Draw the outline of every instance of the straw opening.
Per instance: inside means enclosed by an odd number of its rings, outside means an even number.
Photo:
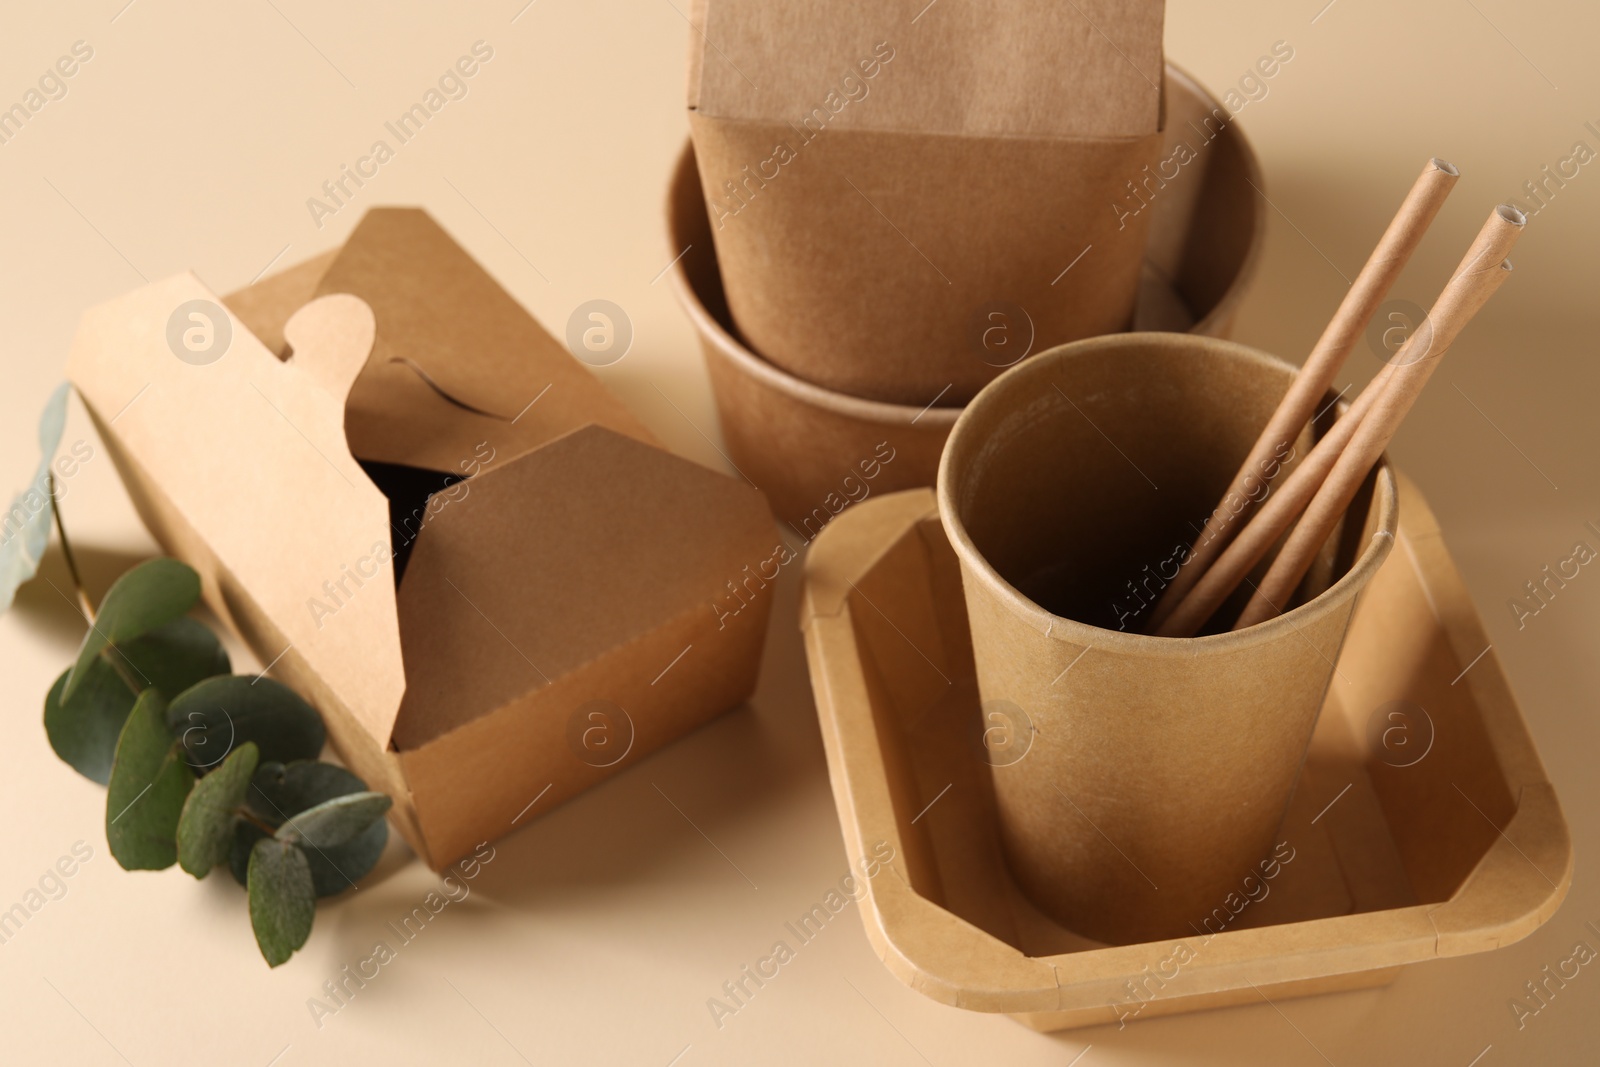
[[[1452,164],[1435,156],[1430,162],[1433,167],[1451,177],[1459,177],[1459,170]]]

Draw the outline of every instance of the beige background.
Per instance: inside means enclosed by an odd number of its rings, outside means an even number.
[[[1542,967],[1566,958],[1600,911],[1594,883],[1600,575],[1587,571],[1520,632],[1505,602],[1600,520],[1594,248],[1600,233],[1600,164],[1589,165],[1538,214],[1517,252],[1518,273],[1452,353],[1392,450],[1436,508],[1564,803],[1578,849],[1573,894],[1546,928],[1502,952],[1414,967],[1390,988],[1051,1036],[935,1004],[899,984],[874,960],[855,916],[834,924],[720,1030],[705,1002],[846,871],[805,671],[791,579],[779,601],[760,690],[751,704],[503,842],[466,903],[451,906],[343,1011],[315,1026],[305,1002],[438,883],[398,845],[362,890],[321,908],[309,947],[275,972],[257,957],[240,892],[225,875],[123,874],[104,851],[102,791],[53,758],[38,722],[42,696],[78,637],[73,614],[39,582],[0,623],[9,735],[0,750],[0,906],[9,906],[79,839],[96,855],[0,952],[0,1057],[9,1062],[127,1063],[890,1063],[1511,1064],[1590,1063],[1600,1042],[1600,970],[1590,966],[1519,1032],[1507,1004]],[[683,138],[684,0],[509,0],[441,5],[232,0],[228,3],[100,0],[8,9],[0,44],[0,104],[17,99],[78,39],[95,55],[0,153],[5,244],[0,259],[0,492],[22,487],[33,465],[33,423],[84,306],[187,267],[221,292],[335,243],[372,203],[422,203],[557,334],[577,303],[604,296],[627,308],[637,332],[631,354],[602,376],[675,449],[717,466],[715,417],[691,332],[669,295],[660,210],[668,168]],[[1299,360],[1424,158],[1437,153],[1459,164],[1465,178],[1397,291],[1425,304],[1493,202],[1513,194],[1600,125],[1599,14],[1591,3],[1507,0],[1171,2],[1168,53],[1220,93],[1281,39],[1297,54],[1239,118],[1263,160],[1273,211],[1261,274],[1240,318],[1239,339]],[[495,49],[463,100],[453,102],[321,230],[304,204],[479,38]],[[69,483],[65,509],[101,575],[153,550],[102,454]],[[1364,381],[1378,361],[1358,350],[1349,375]],[[75,408],[66,441],[92,434]]]

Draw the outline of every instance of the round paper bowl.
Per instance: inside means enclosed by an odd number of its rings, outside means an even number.
[[[686,144],[671,181],[667,205],[668,237],[681,256],[671,270],[675,289],[700,338],[729,456],[742,473],[766,493],[777,516],[808,543],[843,507],[870,496],[933,484],[944,443],[962,409],[932,398],[925,408],[870,401],[825,389],[782,371],[743,344],[728,312],[692,146]],[[1222,105],[1188,74],[1169,63],[1166,69],[1166,159],[1179,141],[1198,146],[1199,181],[1174,180],[1151,201],[1152,221],[1135,329],[1180,331],[1229,338],[1239,304],[1253,274],[1265,229],[1261,173],[1250,145]]]

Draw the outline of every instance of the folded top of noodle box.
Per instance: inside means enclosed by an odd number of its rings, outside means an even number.
[[[1138,182],[1152,181],[1162,144],[1164,0],[965,0],[961,3],[862,3],[858,0],[697,0],[692,6],[687,94],[691,134],[730,316],[744,341],[758,354],[796,378],[852,396],[905,405],[961,404],[1028,351],[1127,328],[1132,318],[1151,213],[1121,207]]]
[[[220,299],[190,273],[156,282],[87,311],[73,344],[69,370],[142,518],[164,549],[200,571],[206,600],[262,660],[321,709],[337,752],[373,787],[392,794],[397,827],[436,869],[513,828],[537,795],[544,811],[747,698],[753,689],[771,600],[766,590],[777,533],[758,490],[665,451],[614,397],[421,209],[372,209],[342,247]]]

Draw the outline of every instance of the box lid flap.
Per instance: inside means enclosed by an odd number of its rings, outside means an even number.
[[[104,434],[113,437],[199,535],[216,563],[203,578],[224,603],[242,588],[309,666],[328,682],[380,745],[386,745],[405,685],[389,547],[388,503],[350,454],[343,434],[344,397],[372,342],[372,312],[348,296],[310,304],[285,326],[303,357],[281,362],[191,273],[153,283],[87,311],[73,342],[68,370]],[[186,345],[186,330],[199,345]]]
[[[519,460],[476,475],[460,485],[461,495],[427,515],[400,589],[401,636],[409,654],[409,686],[394,734],[400,749],[413,748],[557,680],[605,653],[628,646],[685,613],[703,612],[707,623],[739,610],[775,577],[782,560],[772,558],[779,544],[764,497],[751,486],[603,427],[589,425]],[[647,679],[662,666],[653,660],[636,664]]]
[[[596,422],[648,443],[656,443],[643,424],[421,208],[382,207],[369,210],[332,258],[318,257],[228,296],[227,302],[271,347],[281,323],[311,295],[356,294],[372,308],[378,323],[377,339],[366,368],[351,391],[344,419],[351,452],[362,460],[459,473],[477,469],[487,440],[497,463],[524,454],[580,426]]]

